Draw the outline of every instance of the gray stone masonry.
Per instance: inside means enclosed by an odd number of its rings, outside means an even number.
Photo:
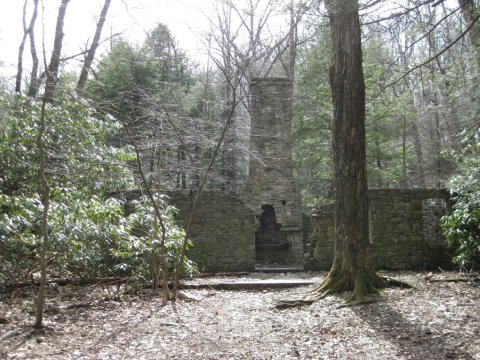
[[[283,260],[291,264],[302,264],[304,248],[303,244],[301,196],[296,190],[293,175],[292,149],[291,140],[292,114],[292,88],[290,80],[282,78],[251,79],[250,92],[252,98],[251,115],[249,177],[245,192],[242,197],[255,214],[256,220],[256,236],[257,260],[268,262],[282,261],[280,251],[287,251]]]
[[[192,246],[188,253],[189,258],[194,261],[202,272],[245,271],[252,271],[255,267],[255,222],[253,213],[239,198],[212,191],[204,191],[201,195],[195,214],[191,231]],[[185,227],[191,212],[194,194],[187,191],[167,191],[166,193],[170,198],[169,202],[179,210],[176,219],[179,225]]]
[[[198,264],[200,270],[204,272],[253,271],[260,251],[268,253],[263,255],[265,260],[281,260],[283,255],[291,256],[292,248],[298,250],[297,258],[304,255],[302,239],[306,240],[305,250],[309,256],[304,263],[306,268],[313,270],[328,270],[332,264],[334,251],[334,206],[330,205],[319,208],[317,214],[309,218],[305,216],[302,231],[274,231],[279,225],[277,220],[270,222],[264,218],[267,230],[263,235],[268,239],[269,229],[273,231],[269,246],[258,246],[258,232],[259,222],[254,213],[243,201],[236,197],[213,191],[205,191],[201,196],[193,222],[191,237],[194,245],[187,255]],[[376,269],[427,269],[440,267],[445,268],[452,267],[440,226],[440,219],[450,208],[449,195],[446,190],[438,190],[410,189],[406,190],[390,189],[369,189],[369,222],[372,258]],[[185,227],[193,205],[194,192],[178,190],[164,192],[169,198],[169,202],[180,210],[176,218],[179,225]],[[138,191],[122,194],[128,201],[141,195]],[[297,248],[290,244],[301,244]]]
[[[446,251],[446,245],[440,226],[440,219],[449,208],[449,193],[445,190],[415,189],[400,190],[396,189],[370,189],[369,194],[369,220],[371,251],[372,259],[375,267],[379,269],[427,269],[451,266],[450,258]],[[318,212],[311,220],[311,232],[308,240],[311,250],[311,260],[308,267],[312,269],[329,269],[333,261],[334,247],[334,205],[321,207]]]

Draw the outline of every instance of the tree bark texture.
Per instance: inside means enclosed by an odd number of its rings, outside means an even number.
[[[54,45],[50,62],[48,66],[47,73],[48,73],[45,88],[46,102],[53,102],[54,89],[58,80],[58,72],[60,64],[60,60],[64,34],[63,31],[64,25],[64,21],[66,13],[67,6],[70,0],[61,0],[61,4],[58,13],[56,25]]]
[[[344,291],[353,291],[352,300],[361,300],[367,294],[387,285],[375,272],[371,264],[369,250],[369,225],[367,195],[366,155],[365,132],[365,86],[362,66],[361,35],[358,11],[358,0],[330,0],[326,2],[330,22],[333,50],[333,61],[330,71],[330,81],[334,109],[333,142],[336,194],[335,199],[335,255],[332,269],[327,277],[317,290],[323,296]]]
[[[42,204],[41,232],[42,236],[42,246],[40,254],[40,284],[36,302],[36,318],[34,326],[37,329],[42,327],[45,298],[45,290],[47,279],[47,257],[49,246],[48,216],[50,205],[50,188],[46,176],[46,155],[44,147],[44,134],[46,127],[46,112],[47,94],[43,97],[39,126],[37,132],[36,140],[39,156],[39,165],[38,178],[39,180],[38,191]],[[49,80],[47,76],[47,81]]]
[[[111,1],[112,0],[105,0],[96,28],[96,31],[91,45],[84,62],[78,82],[76,90],[80,93],[82,92],[85,86],[88,77],[88,73],[93,62],[95,55],[97,49],[99,44],[102,31],[106,18]]]
[[[34,28],[38,12],[38,0],[33,0],[34,4],[34,8],[30,22],[27,29],[26,23],[26,19],[27,6],[28,0],[25,0],[23,8],[23,16],[22,20],[24,33],[20,44],[19,49],[16,80],[15,91],[17,93],[21,93],[21,89],[23,73],[23,54],[26,41],[28,34],[30,37],[30,41],[32,41]]]
[[[32,25],[29,30],[30,49],[32,60],[32,68],[31,72],[30,83],[28,91],[27,96],[32,98],[36,97],[40,85],[40,81],[38,77],[39,60],[37,54],[35,39],[34,28]],[[34,15],[31,16],[33,20],[33,16],[37,17],[38,7],[38,0],[34,0]]]

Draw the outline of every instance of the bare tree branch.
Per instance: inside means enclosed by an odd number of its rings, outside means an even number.
[[[449,44],[440,51],[435,54],[425,61],[415,66],[393,81],[384,86],[373,98],[377,98],[380,94],[388,88],[396,84],[405,78],[410,74],[416,70],[428,64],[432,61],[436,59],[447,51],[453,46],[461,40],[472,28],[477,22],[480,18],[480,15],[477,15],[472,21],[466,29]]]

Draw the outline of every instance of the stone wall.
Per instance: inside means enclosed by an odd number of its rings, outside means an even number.
[[[369,193],[369,213],[371,252],[374,265],[378,269],[425,269],[450,266],[450,258],[446,252],[444,239],[441,231],[439,219],[447,212],[449,195],[446,190],[411,189],[406,190],[390,189],[371,189]],[[329,269],[333,261],[334,245],[334,205],[330,205],[320,208],[318,212],[311,220],[311,231],[308,240],[311,260],[308,265],[311,269]]]
[[[247,208],[239,198],[212,191],[203,191],[198,203],[191,231],[191,237],[194,244],[188,254],[189,258],[197,263],[200,271],[206,272],[227,271],[253,271],[255,267],[255,222],[253,212]],[[169,203],[180,209],[176,219],[180,225],[186,225],[191,211],[194,195],[188,191],[169,191],[165,193],[170,197]]]

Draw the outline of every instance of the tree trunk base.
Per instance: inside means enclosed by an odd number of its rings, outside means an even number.
[[[353,274],[349,271],[336,271],[332,270],[321,284],[313,291],[313,295],[320,299],[325,298],[326,296],[348,291],[353,291],[348,300],[350,302],[360,302],[364,301],[365,297],[370,294],[380,294],[380,290],[389,286],[389,284],[385,279],[380,277],[373,269]]]
[[[349,272],[331,271],[320,285],[315,289],[301,298],[282,300],[276,303],[274,308],[279,309],[286,309],[294,307],[299,307],[312,304],[316,301],[331,295],[337,294],[348,291],[353,291],[348,299],[346,304],[339,306],[339,308],[348,306],[375,303],[379,300],[365,300],[366,295],[381,295],[381,289],[389,287],[414,288],[410,284],[388,277],[383,277],[379,275],[372,269],[363,274],[357,274],[351,277]]]
[[[412,288],[412,286],[407,283],[387,277],[383,277],[379,275],[372,269],[359,273],[353,274],[347,271],[331,271],[324,280],[317,288],[313,290],[312,295],[319,299],[325,298],[327,296],[348,291],[353,291],[348,299],[348,302],[357,303],[364,302],[366,296],[371,294],[376,295],[381,294],[381,289],[391,287]]]

